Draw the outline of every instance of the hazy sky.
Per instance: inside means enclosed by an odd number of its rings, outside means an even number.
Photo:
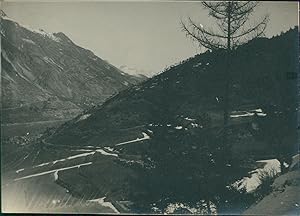
[[[140,2],[99,2],[91,0],[89,1],[53,1],[43,2],[18,0],[2,2],[2,8],[8,16],[22,24],[29,26],[34,29],[43,29],[48,32],[63,32],[77,44],[92,51],[101,58],[107,60],[114,65],[118,67],[124,65],[146,71],[144,73],[157,73],[167,66],[180,61],[196,54],[202,51],[197,45],[185,36],[180,27],[180,19],[184,19],[189,16],[205,26],[212,26],[212,19],[208,17],[207,11],[202,8],[200,2],[158,2],[154,1]],[[297,2],[263,2],[256,12],[253,18],[262,16],[265,13],[269,13],[270,19],[266,32],[267,37],[275,35],[296,25],[298,21],[298,13]]]

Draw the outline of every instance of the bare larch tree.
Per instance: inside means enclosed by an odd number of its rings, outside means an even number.
[[[229,116],[230,105],[229,100],[231,80],[230,72],[231,62],[231,55],[232,51],[242,44],[247,42],[252,39],[262,36],[266,28],[268,20],[268,15],[266,15],[257,22],[253,24],[249,24],[250,17],[259,3],[256,1],[227,1],[217,2],[211,1],[213,2],[202,2],[203,7],[209,11],[209,16],[215,19],[216,25],[217,25],[215,29],[203,27],[203,25],[195,22],[189,17],[187,23],[181,22],[182,28],[186,35],[196,41],[202,46],[210,50],[225,49],[227,54],[226,57],[226,75],[223,108],[224,113],[223,120],[223,141],[225,146],[227,144]]]

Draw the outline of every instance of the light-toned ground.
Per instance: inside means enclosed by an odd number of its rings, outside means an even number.
[[[254,205],[244,212],[245,215],[300,215],[300,170],[295,170],[287,173],[276,178],[273,184],[273,189],[272,193],[263,198],[260,202]]]

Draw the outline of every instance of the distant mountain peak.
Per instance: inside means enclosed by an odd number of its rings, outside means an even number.
[[[83,109],[103,102],[108,98],[129,87],[143,81],[141,77],[132,76],[127,74],[122,74],[121,71],[109,63],[96,56],[93,52],[77,45],[68,37],[63,32],[53,33],[49,33],[45,30],[41,29],[38,30],[19,23],[8,17],[1,19],[1,32],[2,48],[1,52],[2,64],[2,72],[1,77],[4,77],[2,89],[3,101],[4,107],[19,107],[24,103],[31,107],[37,104],[42,107],[50,106],[55,110],[77,109]],[[26,110],[18,116],[20,116],[20,121],[27,120],[21,116],[27,115]],[[17,119],[10,119],[8,112],[5,121],[9,122]],[[48,100],[54,97],[58,98],[54,103]],[[42,118],[43,110],[40,117],[36,113],[37,119]],[[52,118],[54,112],[48,114]],[[56,112],[55,115],[59,116]]]
[[[54,36],[61,39],[61,40],[66,41],[73,43],[71,39],[62,32],[56,32],[58,33],[53,33]]]
[[[152,73],[148,71],[141,69],[135,68],[137,67],[131,67],[126,65],[122,65],[118,68],[128,74],[136,76],[149,77],[153,76],[152,75]]]

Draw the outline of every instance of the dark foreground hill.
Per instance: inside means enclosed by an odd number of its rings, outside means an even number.
[[[168,122],[162,122],[166,115],[176,118],[183,129],[188,126],[192,119],[197,120],[200,116],[207,115],[211,119],[212,127],[220,127],[222,123],[222,113],[225,75],[224,70],[224,54],[221,50],[217,52],[208,52],[196,56],[168,69],[163,73],[139,85],[122,92],[102,105],[87,111],[73,120],[66,123],[50,136],[45,137],[46,141],[54,145],[91,146],[113,146],[117,143],[143,137],[142,132],[146,132],[149,125],[168,124]],[[293,29],[284,34],[270,39],[260,38],[252,41],[236,50],[232,59],[232,82],[231,109],[232,113],[231,124],[246,122],[251,123],[253,117],[234,116],[234,115],[257,110],[263,113],[268,112],[273,107],[279,110],[295,109],[297,90],[295,76],[297,72],[297,29]],[[249,135],[243,142],[251,145],[253,136]],[[178,125],[170,125],[174,129]],[[201,122],[198,122],[198,127],[201,127]],[[260,114],[262,119],[265,114]],[[244,130],[240,126],[238,130]]]

